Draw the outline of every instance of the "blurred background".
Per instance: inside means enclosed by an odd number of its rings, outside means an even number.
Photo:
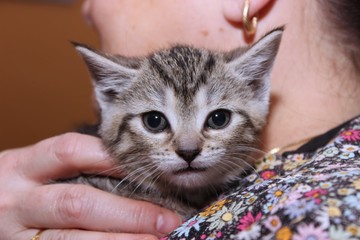
[[[84,123],[94,123],[96,119],[93,104],[91,83],[85,66],[69,41],[72,40],[85,43],[97,48],[99,44],[95,32],[82,20],[81,9],[82,0],[67,0],[63,1],[57,0],[0,0],[0,134],[0,150],[28,145],[45,138],[69,131]]]

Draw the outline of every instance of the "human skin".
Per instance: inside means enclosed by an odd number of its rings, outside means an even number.
[[[261,148],[266,151],[272,147],[285,145],[323,132],[360,113],[357,106],[360,99],[358,82],[352,65],[322,22],[322,14],[317,10],[318,6],[314,0],[291,1],[287,0],[251,0],[251,15],[258,14],[259,22],[256,34],[253,39],[246,38],[241,27],[241,7],[244,0],[140,0],[86,0],[84,4],[84,14],[99,34],[103,51],[130,56],[144,55],[154,50],[168,46],[174,43],[184,43],[219,50],[226,50],[254,42],[265,33],[275,27],[285,25],[286,27],[271,78],[272,93],[271,100],[271,110],[267,125],[261,138]],[[41,235],[41,240],[46,239],[138,239],[155,238],[176,227],[179,223],[179,219],[169,211],[148,203],[122,198],[84,186],[45,185],[48,179],[58,179],[84,173],[105,172],[111,170],[111,161],[103,151],[100,141],[92,137],[75,134],[67,134],[45,140],[35,145],[20,149],[10,150],[0,153],[0,239],[31,239],[40,228],[48,229]],[[160,213],[164,216],[162,229],[155,230]],[[60,230],[66,227],[73,230]]]
[[[335,43],[337,39],[333,38],[324,24],[323,15],[319,10],[316,1],[310,0],[299,1],[277,0],[251,0],[250,15],[257,14],[259,18],[257,32],[253,39],[247,39],[241,28],[242,10],[243,0],[201,0],[197,1],[187,0],[145,0],[140,2],[129,0],[111,0],[107,1],[87,0],[84,4],[83,11],[85,16],[97,31],[100,37],[102,48],[105,52],[134,56],[146,54],[159,48],[165,47],[175,43],[182,43],[219,50],[227,50],[253,42],[275,27],[282,26],[286,27],[271,78],[272,93],[271,98],[271,111],[268,118],[268,123],[261,138],[262,144],[261,148],[265,151],[323,133],[329,129],[357,115],[359,111],[356,103],[360,100],[360,95],[355,92],[349,93],[349,89],[354,89],[358,92],[360,82],[355,80],[357,75],[342,50]]]
[[[69,177],[77,175],[81,172],[86,173],[110,172],[113,166],[110,157],[104,152],[100,139],[80,134],[70,133],[44,140],[32,146],[0,152],[0,239],[30,239],[41,229],[48,229],[42,233],[41,239],[82,239],[86,240],[105,239],[154,239],[167,233],[180,224],[180,218],[170,211],[149,203],[122,198],[84,185],[54,184],[46,184],[49,180]]]

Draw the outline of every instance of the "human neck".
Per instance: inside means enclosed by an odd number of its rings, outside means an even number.
[[[284,34],[282,42],[273,71],[272,78],[272,89],[271,108],[267,127],[265,129],[261,139],[261,147],[266,151],[275,147],[282,146],[323,133],[360,113],[358,105],[360,101],[360,87],[354,72],[346,67],[350,65],[340,52],[333,48],[327,48],[324,40],[320,44],[315,41],[309,43],[304,39],[300,39],[299,32],[295,32],[291,28],[287,28]]]

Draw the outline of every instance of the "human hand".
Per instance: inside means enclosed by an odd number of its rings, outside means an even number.
[[[85,185],[61,184],[47,184],[52,180],[61,179],[75,176],[81,173],[95,173],[109,171],[113,166],[110,159],[103,150],[100,140],[94,137],[75,133],[69,133],[47,139],[29,147],[5,151],[0,153],[0,239],[7,239],[16,240],[31,239],[41,229],[45,229],[39,240],[54,239],[69,239],[84,240],[107,239],[154,239],[167,233],[180,224],[180,219],[172,212],[150,203],[123,198]]]

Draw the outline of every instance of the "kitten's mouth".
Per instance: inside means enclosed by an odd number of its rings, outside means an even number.
[[[198,173],[206,171],[206,168],[194,168],[190,166],[189,167],[178,170],[173,172],[175,175],[187,173]]]

